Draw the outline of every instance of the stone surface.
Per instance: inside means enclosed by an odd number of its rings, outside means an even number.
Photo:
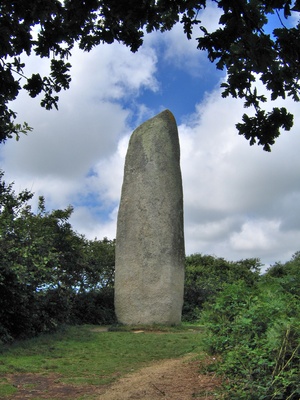
[[[175,119],[172,113],[166,110],[138,127],[131,136],[125,162],[124,177],[117,226],[116,251],[115,290],[115,310],[119,322],[125,324],[180,324],[183,301],[184,281],[184,260],[183,203],[182,182],[180,166],[180,151],[177,127]]]

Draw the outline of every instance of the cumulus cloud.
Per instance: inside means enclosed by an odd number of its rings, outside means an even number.
[[[299,221],[299,201],[300,189],[299,180],[300,160],[297,155],[300,142],[300,122],[296,112],[296,105],[288,101],[286,105],[295,115],[295,125],[292,132],[284,132],[278,140],[271,153],[264,152],[261,147],[251,147],[243,137],[238,136],[235,126],[244,112],[241,102],[233,99],[221,99],[220,88],[206,96],[203,103],[198,105],[195,113],[183,124],[179,125],[182,153],[182,169],[184,186],[187,253],[202,252],[234,259],[250,257],[260,257],[267,264],[284,259],[288,259],[299,247],[300,226]]]
[[[118,140],[128,131],[130,118],[136,110],[141,114],[145,113],[142,107],[136,105],[134,101],[142,90],[156,91],[157,87],[155,73],[157,60],[154,52],[150,48],[147,52],[143,50],[136,55],[132,54],[127,48],[117,44],[100,46],[89,53],[85,54],[76,49],[71,60],[73,65],[71,89],[60,94],[59,110],[46,111],[39,106],[39,99],[30,99],[26,93],[22,93],[12,106],[18,112],[19,120],[28,122],[35,130],[26,137],[22,137],[18,143],[10,139],[1,149],[1,160],[8,180],[17,180],[20,188],[30,187],[38,194],[44,194],[54,207],[60,207],[67,202],[72,200],[78,191],[85,186],[90,169],[114,153],[118,145]],[[27,59],[25,73],[29,76],[31,71],[47,74],[48,65],[45,61],[32,57]]]
[[[208,31],[214,31],[217,27],[221,12],[215,3],[210,2],[205,9],[201,10],[197,16],[197,19],[201,21],[199,24],[194,26],[192,34],[192,38],[189,41],[183,29],[183,24],[179,22],[169,31],[163,33],[157,32],[145,36],[145,46],[155,46],[157,52],[161,61],[172,67],[196,77],[202,77],[202,79],[207,79],[207,75],[211,76],[216,74],[215,69],[207,58],[206,53],[198,50],[197,47],[198,43],[197,38],[203,36],[203,32],[200,30],[200,26],[205,26]]]

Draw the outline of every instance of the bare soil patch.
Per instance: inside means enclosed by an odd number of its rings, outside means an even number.
[[[214,358],[208,357],[200,361],[195,360],[193,356],[189,355],[179,359],[166,360],[158,362],[122,377],[110,385],[97,386],[87,385],[80,386],[63,383],[58,375],[20,374],[8,375],[7,379],[19,390],[13,395],[6,397],[7,400],[16,400],[35,399],[46,400],[54,399],[67,400],[81,398],[103,400],[186,400],[194,399],[213,400],[217,391],[221,384],[220,379],[211,373],[200,373],[199,371],[208,365],[214,362]]]
[[[213,374],[199,374],[200,364],[199,360],[195,360],[190,356],[183,357],[185,358],[162,361],[121,378],[116,382],[112,384],[100,398],[102,400],[131,400],[135,399],[142,400],[188,400],[197,398],[202,399],[211,400],[215,398],[215,394],[221,383],[220,379]],[[207,358],[201,362],[207,364],[213,362],[213,359]]]

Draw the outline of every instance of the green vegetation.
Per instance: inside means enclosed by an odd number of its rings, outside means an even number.
[[[180,356],[187,353],[200,353],[203,345],[207,352],[214,354],[220,362],[214,365],[215,372],[225,377],[222,399],[266,400],[298,400],[300,396],[300,252],[296,253],[291,260],[283,264],[277,263],[260,275],[260,259],[249,259],[232,262],[212,256],[196,254],[186,257],[185,291],[183,313],[184,324],[179,327],[127,327],[116,325],[113,300],[114,286],[114,258],[115,242],[107,239],[90,241],[73,231],[68,221],[73,208],[45,212],[44,198],[40,198],[37,213],[32,212],[29,202],[33,195],[26,190],[16,195],[11,185],[6,185],[1,174],[0,179],[0,347],[0,375],[29,372],[43,374],[56,373],[66,382],[98,385],[155,360]],[[5,378],[0,383],[0,394],[3,398],[16,390]],[[94,324],[94,331],[92,326],[70,327],[62,331],[65,325]],[[101,325],[110,325],[109,332],[98,332]],[[190,322],[197,323],[197,327],[190,327]],[[164,335],[157,335],[157,330],[164,331]],[[136,330],[147,332],[135,334]]]
[[[0,342],[8,342],[14,339],[31,337],[43,332],[53,332],[61,323],[104,323],[108,324],[115,322],[113,306],[113,290],[114,254],[115,242],[107,239],[90,241],[73,231],[69,221],[72,211],[72,207],[62,210],[46,211],[44,199],[40,197],[37,212],[33,212],[29,203],[34,195],[26,190],[18,194],[13,191],[12,184],[7,185],[3,179],[3,173],[0,174]]]
[[[0,394],[1,398],[12,395],[16,392],[17,392],[17,388],[16,388],[7,381],[7,380],[3,378],[1,379],[0,380]]]
[[[193,254],[186,257],[185,282],[185,288],[183,312],[183,319],[186,321],[195,321],[199,319],[204,303],[209,302],[213,302],[218,293],[222,291],[225,283],[232,283],[242,279],[250,285],[257,281],[261,265],[259,259],[248,259],[235,262],[231,262],[224,259],[208,255],[197,254]]]
[[[99,385],[111,382],[118,377],[147,365],[152,361],[180,357],[188,353],[194,353],[196,357],[201,351],[201,334],[186,331],[188,328],[165,331],[161,334],[157,334],[158,327],[155,327],[155,332],[147,331],[139,333],[128,332],[103,332],[93,326],[85,326],[78,327],[69,327],[63,331],[54,334],[42,335],[37,338],[18,342],[9,346],[3,346],[0,355],[0,375],[19,373],[37,373],[45,375],[53,373],[58,374],[60,381],[80,385]],[[4,379],[0,383],[0,394],[8,393],[12,389]]]
[[[300,287],[300,253],[296,253],[292,260],[283,265],[277,264],[269,269],[265,275],[261,276],[254,285],[250,285],[246,281],[240,280],[230,284],[225,284],[223,289],[216,297],[213,303],[206,303],[201,314],[201,321],[208,329],[206,340],[207,350],[214,354],[221,355],[221,362],[216,367],[217,372],[226,376],[225,399],[266,400],[298,400],[300,396],[300,305],[299,301]]]

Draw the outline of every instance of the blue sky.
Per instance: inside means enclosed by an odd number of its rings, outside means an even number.
[[[244,110],[241,101],[232,99],[222,99],[219,85],[224,76],[206,58],[205,54],[197,50],[195,40],[187,41],[179,25],[166,34],[154,33],[146,37],[143,47],[135,55],[119,43],[100,46],[87,55],[75,50],[71,62],[73,66],[71,89],[60,95],[59,111],[46,111],[39,106],[39,100],[30,98],[23,92],[12,106],[19,114],[20,121],[26,121],[35,129],[18,142],[11,140],[0,147],[0,158],[6,181],[14,181],[16,192],[26,188],[45,197],[48,209],[65,208],[71,203],[75,209],[71,221],[75,230],[91,239],[107,237],[111,239],[115,237],[117,212],[120,197],[125,156],[130,135],[138,125],[168,107],[172,111],[177,121],[180,139],[184,197],[186,253],[191,254],[196,252],[224,257],[230,260],[257,257],[266,265],[287,260],[300,248],[300,159],[299,155],[300,133],[299,105],[288,100],[284,103],[295,115],[294,130],[282,134],[270,153],[266,153],[260,147],[252,146],[235,132],[235,124],[240,121]],[[27,60],[27,70],[47,74],[49,62],[32,57]],[[214,29],[218,21],[218,10],[209,6],[202,18],[203,24]]]

